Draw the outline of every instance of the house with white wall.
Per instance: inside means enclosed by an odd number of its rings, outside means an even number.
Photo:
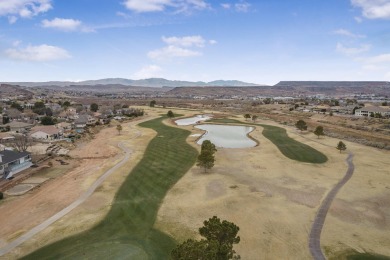
[[[31,154],[28,152],[18,152],[7,150],[3,150],[5,151],[0,151],[0,178],[6,178],[6,179],[10,178],[15,174],[27,169],[32,166],[31,158]]]
[[[381,114],[382,117],[390,117],[390,109],[374,106],[368,106],[360,109],[356,109],[355,111],[355,115],[358,116],[365,116],[367,117],[372,115],[370,114],[374,114],[374,115],[378,113]]]
[[[36,126],[31,129],[30,136],[35,139],[42,140],[54,140],[61,139],[62,137],[62,133],[59,129],[54,126]]]

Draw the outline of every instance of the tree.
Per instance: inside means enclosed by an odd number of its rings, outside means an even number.
[[[99,108],[99,107],[96,103],[92,103],[90,106],[90,110],[93,112],[97,112]]]
[[[13,108],[14,108],[20,111],[21,112],[23,112],[23,108],[19,103],[15,102],[13,102],[10,107]]]
[[[156,103],[155,99],[154,101],[153,99],[150,103],[150,107],[155,107]]]
[[[355,106],[352,112],[353,116],[354,115],[356,110],[360,108],[356,106]]]
[[[173,118],[174,117],[174,113],[170,110],[167,112],[167,116],[170,118]]]
[[[0,200],[2,200],[4,196],[2,192],[0,192]]]
[[[336,148],[340,151],[341,154],[341,150],[342,151],[346,150],[346,145],[341,141],[340,140]]]
[[[119,125],[121,124],[117,125],[116,129],[117,129],[119,136],[122,130],[123,129],[121,125]]]
[[[217,152],[216,146],[209,140],[204,140],[202,143],[201,147],[201,151],[210,151],[213,155],[216,151]]]
[[[25,152],[32,144],[32,140],[30,139],[25,135],[14,135],[14,140],[12,141],[11,146],[15,149],[20,152]]]
[[[3,125],[4,125],[10,122],[10,120],[8,116],[3,116],[2,121]]]
[[[264,103],[265,104],[270,104],[271,102],[271,98],[267,98],[263,101]]]
[[[207,172],[207,169],[211,169],[214,165],[215,159],[214,154],[217,150],[214,144],[209,140],[204,140],[202,143],[201,149],[201,153],[199,154],[198,159],[197,166],[204,168],[204,171]]]
[[[258,117],[257,115],[252,115],[252,121],[255,122],[257,122],[255,121],[259,118]]]
[[[383,101],[381,105],[384,106],[388,106],[388,102],[386,100],[384,103]]]
[[[208,151],[202,151],[199,155],[197,159],[198,160],[197,165],[198,166],[204,169],[205,174],[209,168],[210,169],[214,166],[215,158],[212,152]]]
[[[245,114],[244,117],[247,121],[249,118],[251,118],[251,115],[249,114]]]
[[[319,139],[321,135],[322,137],[324,134],[324,130],[322,126],[317,126],[317,127],[314,132],[315,136],[316,134]]]
[[[55,124],[55,120],[50,116],[45,116],[41,118],[41,124],[44,125],[53,125]]]
[[[237,235],[240,228],[233,223],[225,220],[222,221],[215,216],[207,221],[204,221],[204,226],[199,228],[199,232],[205,239],[198,241],[190,239],[181,244],[174,249],[171,254],[172,259],[176,260],[181,259],[187,259],[192,260],[205,259],[226,260],[240,258],[233,249],[233,245],[240,243],[240,237]]]
[[[51,108],[47,107],[49,108],[45,108],[45,115],[48,116],[53,116],[53,110],[52,112]]]
[[[307,126],[306,122],[302,120],[298,120],[296,124],[296,126],[300,131],[307,130]]]
[[[62,107],[66,107],[65,108],[70,106],[71,105],[69,101],[65,101],[64,103],[63,101]]]

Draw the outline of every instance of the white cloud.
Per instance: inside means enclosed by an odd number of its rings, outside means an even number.
[[[9,58],[17,60],[32,61],[40,61],[38,62],[57,60],[71,58],[70,54],[65,50],[61,48],[44,44],[37,46],[29,46],[25,48],[15,48],[6,50],[5,53]]]
[[[371,64],[389,63],[390,63],[390,53],[384,53],[386,54],[382,54],[375,56],[374,56],[367,58],[364,59],[365,62]]]
[[[149,65],[140,69],[140,70],[133,74],[133,78],[137,79],[141,79],[157,77],[161,77],[162,68],[156,65]]]
[[[369,51],[371,48],[372,47],[368,44],[363,44],[359,46],[361,47],[346,47],[342,44],[341,43],[337,43],[336,50],[341,53],[348,56],[352,56],[365,52]]]
[[[186,12],[192,9],[202,10],[207,8],[210,6],[203,0],[125,0],[123,3],[127,9],[132,11],[141,13],[142,12],[157,12],[164,11],[168,8],[172,8],[178,12]]]
[[[363,21],[364,20],[360,17],[357,16],[355,17],[354,18],[357,23],[362,23]]]
[[[169,45],[186,47],[190,47],[194,46],[199,47],[204,47],[205,43],[205,41],[202,36],[197,35],[199,36],[195,36],[175,37],[167,37],[163,36],[162,38],[163,42],[164,42]]]
[[[72,19],[70,19],[56,18],[52,20],[48,20],[46,19],[42,21],[42,27],[47,28],[51,28],[60,30],[65,31],[74,31],[80,28],[81,24],[82,24],[81,21]]]
[[[356,7],[361,8],[363,16],[369,19],[390,19],[390,0],[351,0],[352,5]]]
[[[230,9],[231,8],[231,4],[227,3],[223,3],[221,4],[222,8],[226,9]]]
[[[15,16],[8,16],[8,20],[9,24],[13,24],[17,22],[16,21],[19,19]]]
[[[249,9],[251,5],[248,2],[242,1],[238,3],[237,3],[234,5],[236,10],[236,11],[241,12],[248,12]]]
[[[206,43],[212,45],[218,42],[214,40],[208,40],[210,41],[205,40],[202,36],[198,35],[193,36],[189,36],[179,37],[174,36],[172,37],[167,37],[163,36],[162,41],[168,45],[162,48],[151,51],[147,54],[149,58],[157,60],[168,60],[174,58],[180,58],[200,56],[203,54],[199,51],[193,49],[198,48],[204,48],[206,45]]]
[[[18,17],[23,18],[30,18],[39,14],[46,12],[52,8],[51,0],[0,0],[0,16],[8,16],[10,24],[15,23]]]
[[[370,71],[374,71],[383,70],[383,67],[378,66],[373,64],[366,64],[365,66],[364,64],[362,68],[365,70]]]
[[[200,52],[191,50],[172,45],[170,45],[160,49],[154,50],[149,52],[148,55],[149,58],[157,60],[165,60],[173,58],[182,58],[189,57],[200,56],[203,54]]]
[[[345,36],[353,38],[363,38],[367,37],[365,35],[355,34],[347,30],[343,29],[339,29],[335,31],[332,33],[339,35]]]

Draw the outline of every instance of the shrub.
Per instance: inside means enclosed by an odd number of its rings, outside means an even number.
[[[0,199],[1,201],[4,197],[3,193],[1,191],[0,193]]]

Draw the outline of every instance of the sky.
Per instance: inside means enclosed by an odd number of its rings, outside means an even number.
[[[315,80],[390,81],[390,0],[228,0],[224,1],[202,0],[0,0],[0,81],[76,81],[107,78],[122,78],[137,79],[160,77],[172,80],[207,81],[220,80],[238,80],[260,84],[274,84],[283,80]]]

